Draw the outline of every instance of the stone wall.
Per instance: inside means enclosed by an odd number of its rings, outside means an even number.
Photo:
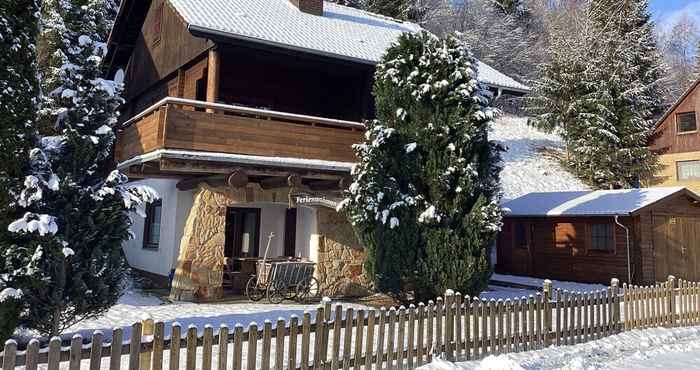
[[[346,217],[330,208],[321,207],[317,210],[319,239],[317,269],[317,277],[321,285],[323,295],[334,296],[355,297],[368,295],[371,291],[371,284],[364,272],[363,265],[366,258],[366,253]]]
[[[225,228],[227,207],[243,203],[258,202],[264,202],[283,203],[287,201],[288,189],[262,190],[259,185],[250,183],[246,188],[213,188],[205,184],[201,185],[195,194],[193,205],[187,220],[180,246],[180,250],[171,293],[171,297],[177,300],[200,301],[206,301],[218,299],[223,296],[222,281],[222,268],[224,261]]]
[[[244,188],[214,188],[202,183],[194,196],[194,202],[186,223],[180,246],[180,250],[171,292],[171,299],[201,302],[215,300],[223,297],[222,278],[222,268],[225,261],[224,256],[226,213],[227,207],[244,203],[261,202],[284,203],[288,201],[289,188],[263,190],[256,184],[250,184]],[[321,206],[317,208],[317,238],[318,242],[316,276],[320,282],[322,294],[332,296],[363,296],[370,293],[370,283],[363,272],[363,265],[366,255],[347,219],[333,209]]]

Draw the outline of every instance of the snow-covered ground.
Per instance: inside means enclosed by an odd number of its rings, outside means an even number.
[[[552,283],[553,289],[560,289],[571,292],[593,292],[607,289],[607,285],[597,284],[593,284],[570,282],[566,281],[550,280]],[[526,286],[536,287],[542,289],[545,279],[533,277],[498,274],[494,274],[490,277],[492,281],[508,282]]]
[[[446,370],[457,369],[480,370],[614,370],[633,369],[637,370],[666,369],[700,369],[700,327],[673,328],[658,328],[632,331],[586,343],[568,346],[555,347],[534,351],[488,357],[480,361],[463,362],[455,364],[440,360],[436,360],[432,363],[421,368],[421,370]]]
[[[231,303],[210,303],[164,302],[160,298],[142,293],[136,289],[130,289],[120,299],[117,304],[99,318],[84,321],[68,329],[64,335],[69,338],[76,333],[88,338],[96,329],[104,332],[106,341],[111,341],[111,330],[116,327],[124,328],[124,339],[129,340],[131,332],[131,325],[145,318],[151,318],[155,321],[161,321],[165,323],[166,337],[170,335],[172,324],[178,322],[183,329],[193,325],[198,326],[200,336],[206,324],[218,329],[223,323],[232,329],[238,323],[245,327],[254,322],[261,326],[267,319],[275,323],[280,318],[287,320],[293,315],[301,318],[306,310],[312,313],[312,322],[314,312],[319,304],[297,304],[292,302],[280,304],[271,304],[264,300],[256,303],[246,301]],[[343,307],[362,308],[367,308],[366,306],[344,302]]]
[[[507,151],[503,153],[504,167],[501,173],[501,182],[503,190],[503,200],[507,201],[532,192],[579,190],[590,190],[588,186],[562,167],[558,160],[543,153],[543,149],[563,153],[565,145],[560,136],[543,132],[527,124],[527,118],[510,115],[505,115],[495,121],[489,136],[506,147]]]

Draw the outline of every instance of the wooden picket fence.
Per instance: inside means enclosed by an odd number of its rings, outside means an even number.
[[[625,285],[620,289],[615,279],[606,290],[583,293],[552,290],[551,282],[545,281],[542,293],[513,300],[482,300],[448,292],[444,297],[424,305],[386,309],[355,309],[325,301],[313,312],[305,312],[301,318],[280,319],[274,324],[268,320],[260,327],[253,323],[246,329],[237,324],[232,330],[222,325],[216,332],[212,326],[205,326],[200,334],[197,327],[182,328],[173,323],[167,336],[165,323],[146,320],[131,326],[131,340],[125,340],[122,328],[114,329],[108,341],[102,332],[95,332],[86,344],[80,335],[73,336],[69,346],[63,347],[60,339],[54,338],[42,349],[38,340],[32,340],[25,350],[19,351],[13,340],[6,342],[1,359],[2,369],[7,370],[23,365],[27,370],[35,370],[41,365],[49,370],[68,369],[190,370],[265,369],[412,369],[429,362],[437,355],[453,361],[475,360],[490,355],[532,350],[555,345],[568,345],[606,337],[624,330],[662,326],[669,327],[700,324],[700,284],[670,278],[667,282],[645,287]]]

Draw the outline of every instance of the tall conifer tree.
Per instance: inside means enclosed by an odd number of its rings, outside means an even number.
[[[400,37],[396,46],[390,48],[377,67],[374,89],[378,118],[369,123],[365,143],[355,146],[359,162],[353,173],[353,181],[340,208],[346,212],[368,250],[366,269],[380,291],[391,293],[403,298],[433,298],[448,289],[455,289],[472,295],[484,288],[491,272],[488,248],[500,226],[499,195],[499,146],[487,140],[487,130],[495,113],[489,106],[489,93],[476,80],[478,65],[461,41],[453,37],[440,39],[424,31],[419,34],[406,34]]]
[[[123,281],[128,269],[121,247],[129,235],[130,220],[129,211],[142,208],[156,196],[150,188],[130,187],[121,173],[111,170],[111,152],[115,138],[113,129],[117,121],[117,109],[120,103],[121,82],[103,79],[100,65],[107,48],[104,41],[109,29],[107,17],[114,14],[114,3],[110,0],[47,0],[42,10],[42,47],[47,49],[41,84],[43,92],[41,115],[44,121],[42,132],[30,154],[31,172],[26,177],[17,201],[25,214],[9,225],[8,229],[24,239],[23,245],[31,251],[35,281],[22,287],[24,310],[21,320],[24,324],[43,333],[55,335],[77,322],[101,314],[117,301],[123,289]]]

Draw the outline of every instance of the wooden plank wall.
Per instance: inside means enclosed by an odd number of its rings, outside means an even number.
[[[165,141],[165,148],[267,156],[276,156],[351,162],[356,161],[351,145],[363,141],[363,132],[358,130],[297,124],[265,119],[185,110],[172,106],[168,108]]]
[[[205,39],[195,37],[190,34],[184,21],[171,5],[163,0],[153,0],[141,32],[134,47],[132,56],[126,71],[126,95],[127,104],[132,105],[131,114],[135,114],[168,94],[168,84],[177,74],[177,70],[201,56],[213,44]],[[159,40],[154,34],[157,28],[153,25],[157,22],[159,10],[162,9],[161,29]]]
[[[589,227],[590,223],[614,222],[613,217],[533,217],[527,218],[505,217],[503,229],[510,232],[502,233],[497,242],[498,254],[497,271],[507,273],[523,272],[522,266],[516,265],[525,263],[522,255],[514,256],[519,250],[514,249],[515,225],[520,222],[526,225],[529,243],[528,256],[531,260],[530,269],[523,274],[539,277],[595,283],[604,283],[615,277],[627,277],[627,259],[625,230],[615,225],[615,251],[611,253],[588,250]],[[633,244],[633,219],[628,217],[620,218],[621,222],[631,229],[631,241]]]
[[[689,112],[695,111],[696,115],[696,121],[700,126],[700,82],[695,87],[658,126],[651,148],[654,150],[663,150],[663,153],[678,153],[700,151],[700,130],[693,133],[678,135],[676,128],[676,113]]]

